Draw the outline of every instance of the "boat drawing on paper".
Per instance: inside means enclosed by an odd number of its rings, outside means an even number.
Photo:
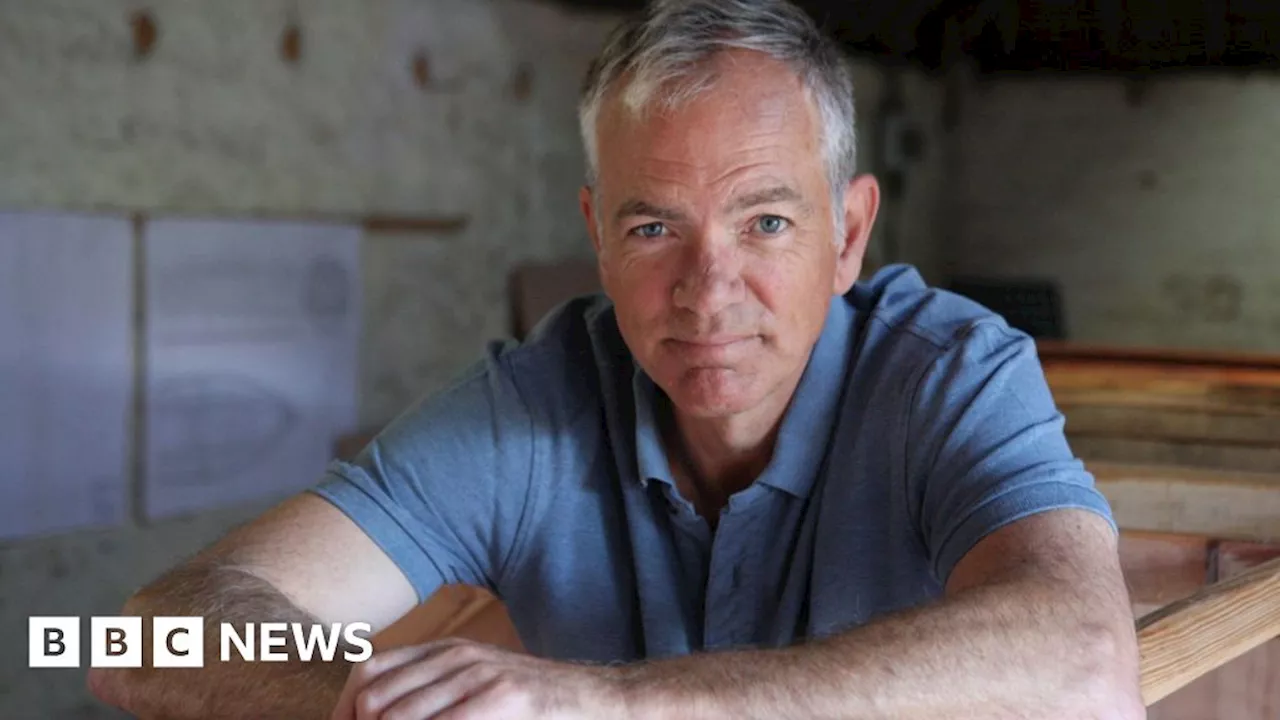
[[[208,485],[239,474],[261,463],[298,424],[299,414],[290,402],[277,391],[254,379],[230,374],[182,375],[158,382],[150,388],[147,446],[149,450],[147,474],[156,481],[174,485]]]

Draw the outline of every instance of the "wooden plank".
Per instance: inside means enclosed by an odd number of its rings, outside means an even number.
[[[363,218],[362,225],[366,232],[375,233],[432,234],[456,234],[466,229],[470,223],[470,217],[465,215],[447,216],[412,216],[373,215]]]
[[[1124,530],[1201,535],[1216,538],[1263,542],[1280,541],[1280,475],[1183,468],[1088,462],[1087,466],[1097,480],[1097,487],[1110,502],[1117,524]]]
[[[1275,407],[1277,390],[1280,386],[1280,371],[1252,368],[1231,368],[1167,365],[1115,365],[1104,363],[1073,362],[1045,364],[1042,369],[1055,393],[1063,393],[1062,399],[1116,400],[1125,404],[1190,404],[1194,406],[1231,407],[1242,405]]]
[[[1263,645],[1280,634],[1280,558],[1251,569],[1228,580],[1216,582],[1190,597],[1167,606],[1140,619],[1136,625],[1141,656],[1143,697],[1147,704],[1154,703],[1199,677]]]
[[[1280,450],[1280,406],[1266,406],[1258,408],[1234,407],[1221,408],[1186,406],[1127,406],[1114,402],[1093,404],[1087,399],[1057,400],[1060,411],[1067,417],[1066,430],[1073,438],[1094,436],[1147,440],[1160,440],[1175,443],[1217,443],[1225,445],[1228,452],[1238,446],[1259,446]]]
[[[1039,340],[1036,348],[1043,364],[1086,363],[1118,365],[1164,365],[1266,370],[1280,371],[1280,355],[1181,348],[1143,348],[1088,345],[1069,341]]]
[[[1217,703],[1212,717],[1233,720],[1272,720],[1280,716],[1280,640],[1273,639],[1264,645],[1229,663],[1215,673],[1217,686]],[[1271,545],[1228,541],[1221,543],[1217,549],[1217,570],[1219,580],[1229,580],[1256,566],[1280,556],[1280,545]]]
[[[1078,435],[1100,435],[1108,437],[1158,439],[1185,442],[1221,442],[1231,444],[1259,444],[1274,447],[1280,444],[1280,357],[1250,357],[1177,353],[1135,353],[1127,351],[1059,346],[1054,351],[1042,352],[1043,370],[1057,403],[1067,417],[1067,430]]]
[[[459,637],[520,651],[524,651],[518,634],[503,604],[492,594],[481,588],[463,585],[448,585],[441,588],[426,601],[375,636],[373,645],[379,651],[412,644],[418,644],[449,637]]]
[[[1068,433],[1068,439],[1073,451],[1087,463],[1097,462],[1155,466],[1174,466],[1192,469],[1270,474],[1280,478],[1280,446],[1273,447],[1166,441],[1120,437],[1082,436]]]
[[[1140,617],[1168,604],[1192,595],[1211,580],[1210,546],[1214,544],[1209,538],[1185,535],[1132,532],[1122,532],[1119,545],[1120,559],[1135,617]],[[1218,703],[1218,682],[1216,673],[1209,673],[1153,705],[1148,711],[1148,720],[1203,720],[1214,717]]]
[[[384,233],[446,235],[456,235],[467,229],[471,222],[471,216],[464,214],[440,215],[357,214],[322,212],[285,212],[267,209],[238,210],[234,215],[240,219],[269,221],[335,224],[361,227],[368,234]],[[139,213],[129,208],[107,204],[92,206],[91,211],[134,215],[148,222],[152,216],[146,213]],[[204,217],[209,213],[175,211],[163,213],[166,218]]]

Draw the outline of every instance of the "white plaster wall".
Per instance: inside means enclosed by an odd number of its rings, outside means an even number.
[[[859,84],[876,87],[863,103],[865,110],[861,113],[867,127],[864,156],[870,163],[873,157],[882,159],[876,164],[863,164],[866,170],[879,173],[882,179],[882,203],[870,252],[871,266],[888,262],[913,264],[930,284],[938,284],[945,280],[941,248],[938,240],[944,228],[943,200],[948,189],[947,170],[952,139],[946,127],[944,85],[941,78],[908,68],[897,68],[887,75],[884,69],[863,63],[858,68],[869,77]],[[902,101],[901,112],[907,123],[920,137],[917,157],[903,157],[906,150],[901,143],[901,137],[884,135],[885,124],[880,107],[890,82],[899,83]],[[903,182],[900,193],[895,196],[887,190],[884,158],[901,157]],[[885,242],[890,232],[893,242]]]
[[[952,146],[956,162],[949,170],[947,226],[940,239],[947,269],[953,273],[1052,278],[1062,285],[1069,333],[1074,340],[1106,344],[1192,347],[1274,352],[1280,348],[1280,113],[1280,79],[1266,72],[1245,76],[1202,73],[1154,79],[1133,93],[1121,78],[1007,78],[968,82],[963,95],[961,121]]]

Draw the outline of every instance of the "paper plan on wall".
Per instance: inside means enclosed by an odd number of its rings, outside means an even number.
[[[144,511],[151,519],[242,502],[284,496],[316,483],[330,458],[335,438],[355,429],[360,280],[358,227],[261,221],[213,221],[168,219],[152,221],[145,230],[146,304],[146,417]]]
[[[129,496],[127,488],[130,411],[133,394],[131,311],[132,293],[132,225],[126,218],[0,212],[0,454],[4,468],[0,475],[0,540],[83,527],[102,527],[124,522]]]

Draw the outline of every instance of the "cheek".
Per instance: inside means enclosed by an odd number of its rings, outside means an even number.
[[[671,295],[672,277],[668,269],[654,258],[619,259],[606,264],[606,290],[620,313],[626,313],[631,322],[647,325],[646,318],[660,318],[665,314]]]
[[[751,283],[754,296],[774,318],[774,328],[778,344],[786,347],[803,346],[819,331],[825,318],[825,309],[831,286],[830,272],[823,273],[822,265],[800,257],[775,257],[758,265],[752,275]]]

